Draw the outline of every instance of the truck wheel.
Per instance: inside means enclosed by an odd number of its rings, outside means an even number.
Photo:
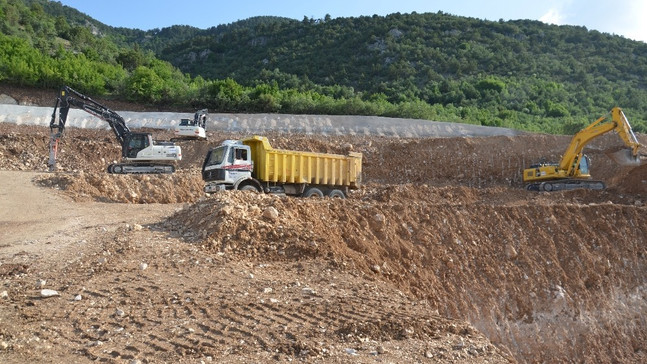
[[[251,185],[245,185],[239,188],[240,191],[248,191],[259,192],[257,188],[255,186]]]
[[[331,198],[339,198],[343,199],[346,198],[346,197],[342,191],[338,189],[332,189],[327,196]]]
[[[302,196],[308,198],[312,197],[323,198],[324,195],[323,194],[321,190],[315,187],[310,187],[312,188],[309,188],[304,192]]]

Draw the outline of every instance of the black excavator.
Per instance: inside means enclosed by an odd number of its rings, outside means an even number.
[[[182,159],[181,147],[169,141],[155,141],[150,133],[133,132],[129,129],[124,120],[120,115],[99,103],[67,86],[63,86],[57,98],[50,122],[50,141],[48,166],[50,171],[55,171],[59,140],[63,135],[68,114],[70,107],[78,108],[107,122],[111,128],[122,148],[122,154],[123,162],[109,165],[107,169],[108,173],[123,174],[150,174],[173,173],[175,169],[174,163]]]

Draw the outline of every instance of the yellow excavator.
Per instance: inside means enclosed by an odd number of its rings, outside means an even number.
[[[608,132],[615,131],[629,149],[630,154],[626,160],[627,164],[640,164],[638,152],[640,145],[623,111],[616,106],[608,113],[574,135],[567,149],[559,163],[541,163],[533,165],[523,171],[523,181],[527,183],[526,189],[533,191],[557,191],[562,190],[585,189],[601,190],[606,188],[604,182],[591,180],[589,172],[590,162],[589,157],[583,154],[584,147],[592,140]]]

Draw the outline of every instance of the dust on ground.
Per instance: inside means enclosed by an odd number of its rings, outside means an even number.
[[[15,212],[1,215],[0,232],[10,231],[0,246],[0,276],[3,281],[0,316],[0,358],[6,362],[238,362],[372,363],[377,362],[499,363],[510,362],[615,362],[638,363],[647,361],[645,312],[647,167],[618,166],[604,152],[621,142],[613,135],[598,138],[587,150],[594,162],[591,174],[607,182],[608,190],[541,193],[524,191],[520,171],[541,159],[557,161],[569,140],[568,136],[528,135],[513,137],[418,139],[361,136],[267,135],[273,147],[343,154],[351,149],[363,153],[364,186],[344,200],[295,198],[235,192],[204,196],[199,172],[206,150],[223,140],[244,137],[233,133],[211,133],[208,142],[180,142],[184,156],[175,175],[127,176],[105,174],[106,165],[119,158],[120,151],[109,130],[68,129],[62,143],[58,173],[46,173],[48,128],[1,124],[0,132],[0,175],[15,182],[3,189],[2,204]],[[54,289],[60,295],[43,299],[43,288]],[[153,131],[159,139],[171,139],[169,132]],[[30,211],[19,210],[20,201],[34,206]]]

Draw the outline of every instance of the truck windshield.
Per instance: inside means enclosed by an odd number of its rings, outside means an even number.
[[[206,164],[207,166],[211,165],[215,165],[222,164],[225,154],[227,148],[223,146],[215,148],[209,154],[208,160]]]

